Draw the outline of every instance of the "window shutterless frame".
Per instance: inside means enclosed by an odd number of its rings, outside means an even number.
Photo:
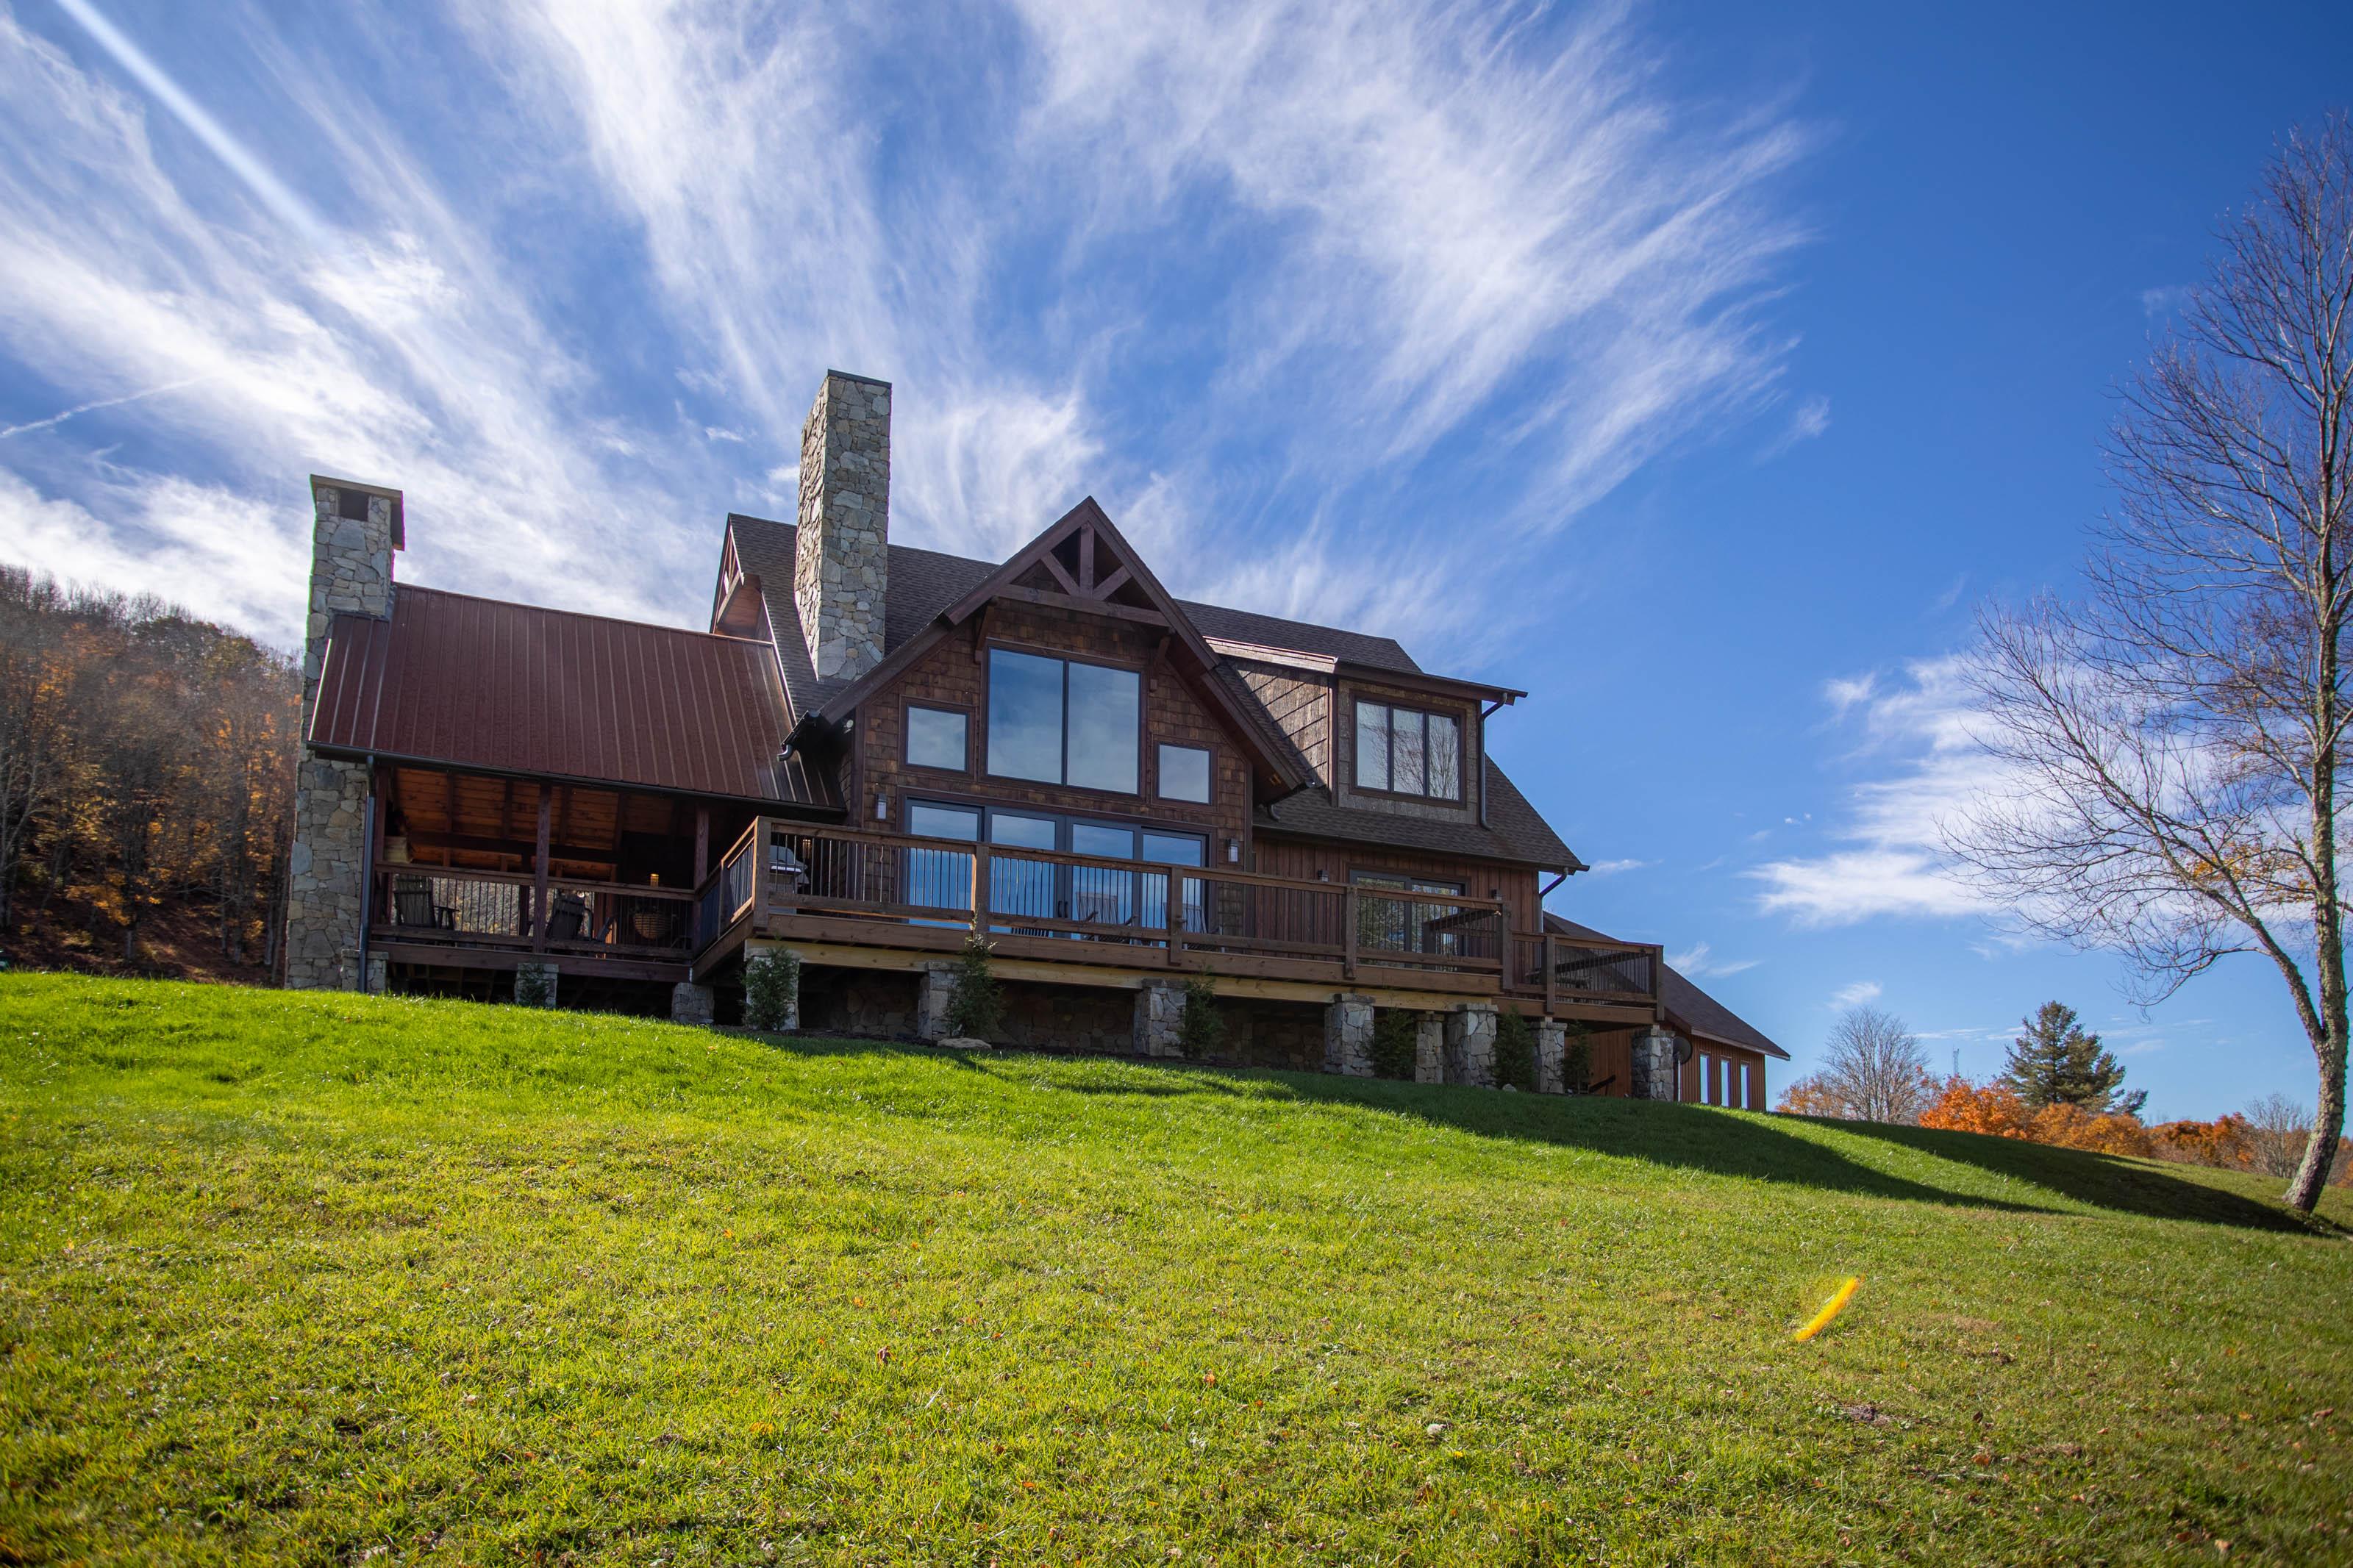
[[[1144,750],[1146,729],[1145,669],[1138,665],[1075,657],[1062,651],[1017,647],[993,642],[987,645],[985,665],[987,674],[981,708],[986,717],[980,770],[985,776],[1134,798],[1143,795]],[[1134,682],[1134,721],[1130,736],[1128,783],[1124,786],[1072,780],[1072,696],[1082,671],[1086,685],[1099,685],[1103,675],[1125,676]],[[1060,694],[1054,750],[1057,756],[1056,773],[998,772],[998,762],[1014,763],[1010,749],[1018,743],[1007,734],[1017,728],[997,712],[1001,684],[1025,673],[1009,662],[1000,664],[1000,659],[1058,665]],[[1026,679],[1039,681],[1044,673],[1033,668],[1026,670]],[[1032,736],[1027,742],[1035,745],[1043,737]],[[1008,750],[1000,756],[1000,739]]]
[[[901,760],[906,766],[969,776],[972,772],[972,726],[970,710],[956,705],[910,700],[902,704]],[[918,738],[919,714],[955,720],[957,730],[957,761],[952,764],[920,758]]]
[[[1353,700],[1353,786],[1359,791],[1408,799],[1460,803],[1463,798],[1467,759],[1466,725],[1462,714],[1412,708],[1357,696]]]
[[[1155,747],[1155,794],[1157,799],[1191,804],[1210,805],[1214,787],[1214,754],[1211,749],[1177,742],[1161,742]],[[1178,792],[1187,787],[1198,787],[1198,794]],[[1176,789],[1171,787],[1171,773],[1177,775]],[[1198,786],[1192,782],[1198,776]],[[1172,757],[1176,765],[1172,769]]]

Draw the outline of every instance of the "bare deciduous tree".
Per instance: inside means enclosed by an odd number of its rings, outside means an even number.
[[[1831,1033],[1822,1067],[1799,1085],[1793,1086],[1784,1108],[1811,1114],[1835,1114],[1848,1119],[1904,1125],[1915,1124],[1935,1096],[1926,1052],[1901,1020],[1883,1010],[1857,1006],[1843,1013]]]
[[[2278,1177],[2291,1176],[2299,1165],[2312,1130],[2312,1112],[2308,1108],[2275,1092],[2252,1102],[2245,1111],[2255,1167],[2264,1174]]]
[[[2108,454],[2120,504],[2100,528],[2084,599],[1987,611],[1974,684],[1986,719],[1979,734],[2016,783],[1947,825],[1948,845],[2032,930],[2125,953],[2150,1000],[2168,994],[2231,952],[2262,953],[2279,972],[2319,1066],[2314,1133],[2285,1195],[2306,1211],[2318,1200],[2343,1122],[2348,1016],[2337,839],[2349,701],[2343,658],[2353,613],[2353,542],[2347,497],[2353,462],[2353,133],[2342,117],[2284,144],[2252,205],[2224,229],[2211,276],[2125,394]]]

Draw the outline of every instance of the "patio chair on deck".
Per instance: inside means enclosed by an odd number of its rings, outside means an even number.
[[[404,876],[394,879],[392,896],[394,921],[396,925],[455,930],[455,907],[435,904],[430,879],[415,876]]]

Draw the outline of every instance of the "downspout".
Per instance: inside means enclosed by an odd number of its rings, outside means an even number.
[[[1480,719],[1481,776],[1479,783],[1479,802],[1478,823],[1482,831],[1489,829],[1487,773],[1484,736],[1485,724],[1494,712],[1507,703],[1500,700],[1488,704],[1482,710]]]

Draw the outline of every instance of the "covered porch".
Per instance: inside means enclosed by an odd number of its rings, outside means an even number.
[[[489,994],[522,963],[544,963],[567,980],[666,984],[684,981],[699,939],[693,890],[712,864],[712,847],[738,837],[755,812],[749,805],[677,793],[484,773],[417,763],[378,763],[373,773],[374,853],[370,857],[367,934],[371,955],[385,961],[389,987]]]

